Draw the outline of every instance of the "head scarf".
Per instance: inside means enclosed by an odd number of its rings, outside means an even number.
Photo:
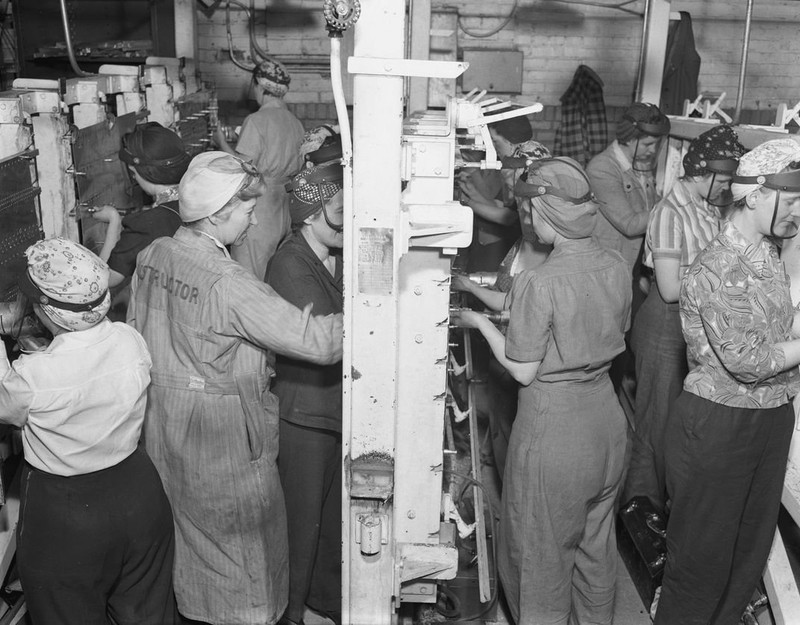
[[[793,163],[800,162],[800,142],[790,138],[780,138],[762,143],[741,157],[736,173],[737,176],[754,176],[775,174],[781,172]],[[730,186],[734,200],[740,200],[763,185],[758,183],[750,184],[734,183]]]
[[[636,102],[629,106],[624,112],[616,126],[616,138],[619,143],[626,144],[631,141],[646,135],[651,136],[663,136],[669,132],[670,124],[668,119],[655,104]],[[649,132],[647,128],[651,128],[653,132]]]
[[[154,184],[171,185],[177,185],[188,167],[191,158],[185,149],[184,143],[177,134],[155,122],[149,122],[137,126],[133,131],[123,137],[123,146],[119,152],[119,159],[132,167],[146,180]]]
[[[255,84],[268,94],[277,97],[283,97],[288,91],[289,85],[291,81],[291,77],[282,63],[271,59],[263,59],[253,70],[253,77]]]
[[[686,176],[702,176],[708,174],[722,172],[714,172],[707,167],[708,161],[727,160],[739,160],[746,150],[738,140],[736,132],[727,123],[713,127],[695,138],[690,142],[687,152],[683,159],[684,171]]]
[[[260,174],[251,163],[222,151],[212,151],[202,153],[193,158],[179,185],[179,210],[181,218],[185,223],[190,223],[212,215],[224,207],[238,192],[249,184],[249,180],[260,178]]]
[[[585,238],[591,236],[595,227],[597,206],[593,198],[577,204],[548,193],[531,197],[531,207],[561,235],[569,239]],[[580,198],[589,195],[591,191],[588,180],[581,166],[573,159],[564,157],[534,161],[528,166],[526,184],[536,186],[542,193],[548,187],[573,198]]]
[[[530,122],[526,116],[518,116],[502,120],[489,124],[489,127],[499,134],[499,135],[513,144],[521,144],[533,138],[533,131]],[[492,112],[492,114],[497,114],[515,110],[512,108]]]
[[[326,202],[343,189],[343,166],[337,162],[331,162],[306,169],[297,174],[286,187],[290,194],[289,207],[292,225],[299,225],[308,217],[323,209]]]
[[[26,273],[20,281],[20,288],[32,301],[40,305],[43,312],[55,325],[70,331],[85,330],[98,324],[106,315],[110,307],[110,295],[108,291],[109,270],[107,264],[88,249],[70,240],[62,238],[52,238],[39,241],[26,249],[27,265]],[[59,306],[61,302],[73,308],[83,306],[85,310],[68,310]]]
[[[300,146],[300,155],[305,161],[307,155],[316,151],[332,138],[339,136],[339,128],[338,124],[325,124],[315,127],[305,132],[303,140]]]

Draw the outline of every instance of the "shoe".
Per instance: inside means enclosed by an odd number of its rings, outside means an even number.
[[[304,621],[302,618],[298,621],[294,621],[285,615],[283,615],[276,625],[305,625]]]

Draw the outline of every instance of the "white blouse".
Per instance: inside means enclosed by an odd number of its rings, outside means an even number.
[[[106,319],[88,330],[59,334],[45,350],[21,356],[10,366],[4,351],[0,352],[0,421],[21,426],[25,458],[34,467],[56,475],[69,476],[88,473],[114,466],[129,456],[137,447],[142,427],[146,403],[146,393],[150,380],[151,359],[144,340],[136,330],[125,324]]]

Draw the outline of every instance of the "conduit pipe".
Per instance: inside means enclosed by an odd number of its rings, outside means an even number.
[[[72,68],[75,74],[80,77],[85,77],[92,76],[92,74],[85,72],[78,66],[73,47],[70,33],[69,22],[67,13],[66,0],[60,0],[60,7],[68,56]]]
[[[750,32],[751,28],[754,0],[748,0],[743,43],[737,95],[735,110],[733,117],[733,124],[738,124],[740,120],[744,94],[744,87],[746,70],[749,48]]]

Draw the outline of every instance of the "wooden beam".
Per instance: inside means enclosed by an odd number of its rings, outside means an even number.
[[[765,586],[769,600],[769,604],[775,619],[775,625],[792,625],[800,622],[800,595],[780,532],[776,529],[772,548],[763,577]]]

